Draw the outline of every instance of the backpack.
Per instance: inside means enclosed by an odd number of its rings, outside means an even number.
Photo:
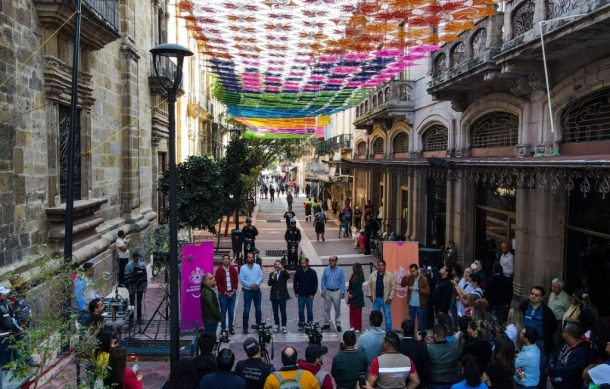
[[[327,372],[323,370],[319,370],[315,375],[315,377],[321,389],[323,386],[323,384],[324,380],[328,374]]]
[[[279,372],[273,372],[273,375],[278,379],[279,383],[279,389],[303,389],[302,385],[299,382],[300,379],[304,371],[305,370],[299,369],[294,379],[290,379],[286,380],[283,378]]]

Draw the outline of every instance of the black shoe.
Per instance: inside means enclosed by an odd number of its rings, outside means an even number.
[[[338,332],[342,332],[342,330],[341,326],[336,326],[337,333]]]
[[[229,330],[229,334],[231,335],[235,335],[235,331],[234,328],[230,328]]]
[[[248,328],[244,327],[243,332],[243,334],[248,334],[249,333]]]
[[[303,332],[304,330],[304,325],[301,323],[299,323],[298,326],[298,331]]]
[[[320,328],[323,330],[329,330],[330,328],[330,324],[327,324],[323,326]]]

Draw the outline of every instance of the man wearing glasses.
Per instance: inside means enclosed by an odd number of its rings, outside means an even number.
[[[330,310],[333,305],[335,312],[335,323],[337,332],[342,332],[340,314],[340,301],[344,298],[345,290],[345,279],[343,270],[337,266],[338,258],[337,256],[329,256],[329,266],[324,269],[321,282],[321,295],[324,299],[325,319],[325,324],[322,328],[324,331],[330,329],[331,319]]]
[[[524,301],[519,307],[523,314],[524,318],[524,327],[531,327],[535,328],[538,335],[536,343],[540,350],[540,378],[538,388],[542,389],[546,389],[547,381],[547,376],[546,372],[549,361],[549,357],[554,349],[555,344],[553,337],[557,326],[555,316],[550,308],[543,303],[543,298],[546,290],[541,286],[534,286],[530,292],[530,297],[528,301]]]

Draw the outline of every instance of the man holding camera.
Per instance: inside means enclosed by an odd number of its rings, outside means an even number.
[[[212,289],[216,287],[216,278],[210,273],[206,273],[203,277],[201,288],[200,297],[202,320],[205,330],[213,334],[216,334],[218,324],[222,319],[216,292]]]
[[[401,287],[408,287],[407,298],[409,306],[409,319],[414,321],[417,316],[418,330],[421,331],[425,330],[425,310],[428,296],[430,295],[430,289],[427,277],[421,275],[419,267],[417,264],[411,264],[409,268],[410,270],[410,274],[401,280]]]
[[[341,351],[334,356],[331,370],[331,374],[335,380],[337,389],[350,389],[355,388],[358,382],[364,389],[367,371],[367,361],[365,355],[359,352],[355,349],[356,341],[356,336],[355,332],[350,330],[343,333],[343,341],[340,345]]]
[[[259,343],[255,338],[250,337],[245,340],[243,344],[243,347],[248,359],[240,361],[236,364],[235,373],[242,377],[246,382],[247,389],[263,389],[266,379],[275,369],[273,365],[265,363],[261,357],[261,351]]]
[[[147,288],[147,274],[146,265],[140,261],[140,254],[136,252],[133,253],[133,258],[125,267],[125,281],[128,289],[130,305],[136,305],[136,314],[137,320],[142,320],[142,302],[144,293]]]

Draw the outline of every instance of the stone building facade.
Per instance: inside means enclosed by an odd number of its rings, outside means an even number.
[[[510,243],[516,258],[514,282],[516,295],[525,295],[533,284],[548,285],[553,277],[563,277],[569,290],[580,287],[587,290],[602,313],[608,314],[608,291],[604,284],[610,275],[610,136],[610,49],[606,43],[609,39],[610,3],[606,0],[586,1],[512,0],[498,14],[478,21],[472,30],[462,33],[458,41],[446,45],[432,54],[426,75],[416,68],[407,79],[413,83],[412,106],[407,113],[390,119],[378,113],[388,108],[376,108],[371,96],[361,105],[356,125],[353,159],[355,203],[372,199],[375,205],[384,202],[384,228],[421,242],[425,246],[455,242],[461,263],[469,264],[475,258],[482,259],[488,270],[496,257],[502,240]],[[545,59],[549,78],[550,100],[546,94]],[[540,35],[540,24],[544,32],[544,59]],[[381,105],[377,91],[377,105]]]
[[[156,193],[156,181],[167,162],[167,103],[153,70],[149,51],[153,46],[167,41],[168,2],[164,0],[83,0],[78,96],[77,149],[75,156],[74,260],[79,263],[93,261],[99,273],[113,274],[112,247],[118,229],[124,229],[134,243],[157,220],[159,208],[163,206]],[[17,271],[27,276],[40,256],[62,252],[64,235],[67,156],[66,142],[70,119],[70,94],[75,4],[71,1],[39,0],[0,1],[0,141],[0,283],[5,283],[8,272]],[[170,78],[173,64],[160,65],[162,76]]]

